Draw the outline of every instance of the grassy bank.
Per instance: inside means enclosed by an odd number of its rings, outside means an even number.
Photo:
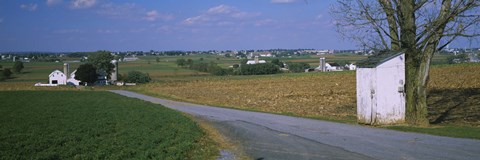
[[[45,91],[1,91],[0,96],[0,138],[0,154],[3,159],[212,159],[218,152],[210,139],[206,138],[205,134],[198,125],[178,112],[158,105],[105,92]]]

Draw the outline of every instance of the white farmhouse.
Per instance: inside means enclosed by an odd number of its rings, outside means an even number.
[[[356,71],[356,78],[357,82],[356,86],[357,90],[357,119],[358,123],[365,124],[378,125],[404,123],[405,119],[405,94],[404,90],[405,78],[405,54],[402,52],[394,52],[372,57],[370,57],[366,60],[358,63],[358,67]]]
[[[55,84],[62,85],[66,85],[66,81],[67,79],[66,75],[62,72],[58,70],[56,70],[52,72],[49,76],[49,84]]]

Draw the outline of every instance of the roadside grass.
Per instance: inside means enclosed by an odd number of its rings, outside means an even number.
[[[214,159],[218,154],[218,150],[212,141],[197,124],[181,113],[155,104],[106,92],[46,91],[0,91],[0,98],[0,141],[0,154],[3,159]]]
[[[467,126],[448,124],[444,124],[446,125],[433,125],[429,127],[425,127],[405,126],[386,126],[382,128],[407,132],[411,132],[422,133],[426,134],[444,136],[462,138],[480,139],[480,128],[478,127]]]

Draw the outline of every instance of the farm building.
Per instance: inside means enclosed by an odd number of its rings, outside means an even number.
[[[346,64],[344,68],[347,70],[356,70],[356,68],[357,68],[355,64]]]
[[[264,60],[259,60],[259,57],[257,56],[255,56],[254,60],[248,60],[246,64],[253,64],[266,63],[266,61]]]
[[[343,71],[343,67],[337,63],[333,62],[334,63],[326,63],[325,65],[326,71]]]
[[[67,80],[67,85],[71,85],[78,86],[80,83],[80,81],[76,79],[75,78],[75,74],[77,70],[73,71],[70,75],[70,76]]]
[[[72,85],[76,86],[80,85],[80,81],[76,79],[75,78],[75,74],[77,70],[74,70],[72,73],[68,74],[69,72],[69,65],[68,63],[64,63],[64,69],[63,67],[64,72],[62,72],[58,70],[53,71],[49,76],[49,85],[43,85],[40,83],[38,83],[38,86],[47,86],[66,85]],[[118,61],[114,60],[112,60],[111,64],[114,64],[114,69],[110,76],[112,78],[109,80],[106,72],[101,70],[98,74],[97,81],[94,83],[97,85],[105,85],[114,84],[115,81],[117,81],[118,75]],[[70,76],[65,76],[68,75]]]
[[[405,94],[404,90],[405,78],[405,54],[402,52],[392,52],[370,57],[366,60],[359,63],[356,71],[357,85],[356,83],[357,93],[357,119],[358,123],[376,125],[403,123],[405,119]]]
[[[56,70],[51,73],[50,72],[49,79],[49,84],[55,84],[62,85],[66,85],[66,79],[67,81],[66,75],[62,72],[58,70]]]

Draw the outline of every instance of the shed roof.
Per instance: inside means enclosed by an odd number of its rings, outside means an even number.
[[[370,56],[366,59],[358,62],[357,65],[360,68],[374,68],[396,57],[404,53],[404,51],[390,51],[392,52],[388,52]]]

